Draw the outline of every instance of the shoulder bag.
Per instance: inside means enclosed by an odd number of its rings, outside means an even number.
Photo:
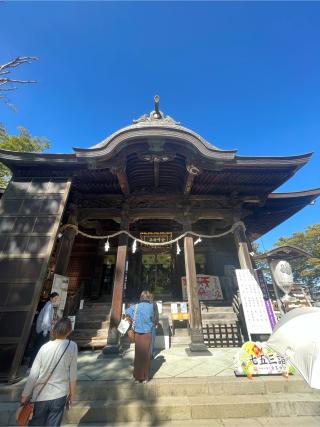
[[[131,344],[135,342],[135,325],[136,319],[138,308],[138,304],[136,304],[134,312],[133,322],[132,323],[131,328],[129,328],[127,334],[128,334],[128,338]]]
[[[66,347],[52,370],[40,389],[35,398],[34,401],[29,400],[22,404],[18,409],[16,415],[16,419],[19,426],[27,426],[28,423],[32,418],[34,408],[34,404],[53,374],[53,373],[60,362],[62,358],[70,344],[70,339]]]

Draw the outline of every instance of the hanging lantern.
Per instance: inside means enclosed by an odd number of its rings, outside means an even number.
[[[177,243],[177,252],[176,252],[178,256],[181,252],[181,251],[178,241]]]
[[[194,246],[197,245],[197,244],[202,242],[202,240],[199,236],[198,239],[194,242]]]
[[[132,246],[132,253],[135,253],[137,248],[137,243],[136,239],[135,239]]]
[[[107,243],[106,241],[104,248],[106,253],[107,252],[108,252],[110,248],[109,240],[108,238]]]
[[[272,260],[269,262],[272,274],[272,275],[276,284],[285,294],[285,299],[288,299],[288,295],[290,292],[294,282],[293,280],[293,276],[291,267],[288,261],[282,260]]]

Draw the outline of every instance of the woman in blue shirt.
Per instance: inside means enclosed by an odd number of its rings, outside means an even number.
[[[152,340],[152,331],[154,324],[154,309],[152,301],[152,295],[147,291],[143,291],[141,294],[139,303],[135,305],[131,305],[126,311],[126,315],[132,319],[133,324],[132,326],[135,332],[135,346],[134,369],[133,375],[136,382],[140,382],[147,383],[150,377],[150,372],[151,360],[150,356]]]

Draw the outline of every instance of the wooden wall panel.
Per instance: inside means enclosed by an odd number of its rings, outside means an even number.
[[[81,283],[85,283],[88,287],[93,279],[93,277],[98,241],[89,239],[78,234],[75,239],[66,275],[69,277],[69,283],[68,292],[73,293],[80,289]]]
[[[0,378],[10,380],[14,378],[21,362],[40,294],[57,231],[60,223],[70,189],[71,183],[69,178],[19,178],[12,179],[0,202],[0,348]]]

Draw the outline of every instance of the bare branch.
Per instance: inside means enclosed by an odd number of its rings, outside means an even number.
[[[14,59],[5,64],[0,65],[0,72],[5,69],[12,68],[14,68],[25,63],[32,63],[30,62],[40,59],[37,57],[30,57],[26,56],[28,57],[17,57]]]
[[[36,81],[34,80],[23,80],[7,78],[0,78],[0,83],[36,83]]]
[[[18,84],[23,84],[36,83],[36,80],[31,80],[15,79],[7,76],[13,72],[15,68],[26,63],[30,63],[39,59],[38,57],[25,56],[23,57],[20,56],[13,59],[7,63],[0,65],[0,100],[10,107],[12,110],[16,111],[15,107],[11,104],[7,98],[3,93],[9,91],[13,91],[17,89],[17,87],[11,84],[15,83]]]

